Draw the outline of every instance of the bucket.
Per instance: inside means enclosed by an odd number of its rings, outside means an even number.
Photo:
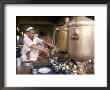
[[[25,66],[31,66],[31,65],[30,61],[29,63],[24,63]]]
[[[31,60],[24,60],[23,63],[24,66],[29,66],[29,67],[33,64],[29,61]]]

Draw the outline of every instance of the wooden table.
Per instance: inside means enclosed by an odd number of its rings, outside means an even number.
[[[22,66],[17,66],[16,73],[17,74],[31,74],[31,68],[27,66],[21,65]]]

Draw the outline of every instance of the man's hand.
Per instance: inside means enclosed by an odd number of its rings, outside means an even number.
[[[42,42],[52,48],[56,47],[52,44],[45,41]]]
[[[47,54],[49,53],[49,52],[48,48],[43,48],[43,50],[42,51]]]
[[[51,48],[55,48],[56,47],[52,44],[48,44]]]

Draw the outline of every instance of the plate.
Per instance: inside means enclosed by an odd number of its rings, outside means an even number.
[[[46,67],[41,67],[43,68],[39,68],[38,71],[38,72],[43,73],[48,73],[52,70],[50,68]]]

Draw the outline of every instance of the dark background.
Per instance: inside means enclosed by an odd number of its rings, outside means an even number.
[[[52,89],[59,90],[71,90],[75,89],[73,90],[77,89],[82,90],[82,89],[86,90],[91,89],[97,89],[95,90],[99,89],[102,90],[106,89],[110,89],[110,78],[108,77],[107,77],[108,87],[109,88],[100,88],[102,87],[94,88],[83,88],[85,87],[81,88],[76,88],[78,87],[74,88],[76,87],[72,88],[63,88],[65,87],[59,88],[42,88],[44,87],[40,88],[20,88],[14,87],[16,88],[12,87],[14,88],[9,87],[11,88],[3,88],[4,84],[4,62],[5,58],[4,53],[5,55],[4,40],[5,40],[4,35],[5,31],[4,30],[4,4],[12,4],[10,3],[17,4],[108,4],[107,10],[107,46],[110,46],[110,38],[109,40],[110,36],[109,34],[110,30],[110,24],[109,26],[110,20],[110,3],[107,3],[110,1],[108,0],[0,0],[0,86],[2,90],[54,90]],[[110,67],[109,63],[110,64],[109,58],[110,60],[109,52],[110,54],[110,47],[107,47],[107,64],[109,69]],[[109,71],[107,68],[108,72],[108,75],[107,76],[110,76]],[[10,78],[12,78],[11,76]]]
[[[27,3],[32,4],[106,4],[110,1],[108,0],[0,0],[1,3],[17,3],[21,4],[25,3],[29,4]]]

